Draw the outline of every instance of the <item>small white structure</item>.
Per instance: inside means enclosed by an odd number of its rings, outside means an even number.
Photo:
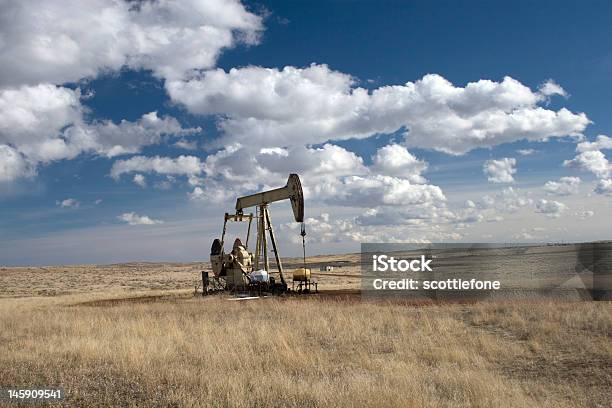
[[[263,269],[255,271],[254,271],[249,274],[249,276],[251,280],[251,282],[260,282],[262,283],[269,282],[269,275],[267,271]]]
[[[329,265],[323,265],[321,266],[320,267],[320,271],[330,272],[333,271],[333,266]]]

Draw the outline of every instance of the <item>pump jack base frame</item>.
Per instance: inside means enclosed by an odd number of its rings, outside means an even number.
[[[280,296],[298,294],[309,294],[318,293],[318,283],[316,280],[299,281],[294,281],[290,289],[285,283],[277,282],[272,277],[270,282],[255,282],[233,290],[226,290],[225,283],[222,278],[212,276],[206,271],[202,271],[202,296],[212,295],[222,293],[227,293],[235,295],[240,294],[244,295],[265,297],[267,295]]]
[[[307,279],[309,280],[299,281],[294,281],[292,287],[291,291],[300,294],[304,294],[313,293],[312,290],[314,287],[314,293],[318,293],[318,282],[315,280]],[[296,286],[296,282],[297,284],[297,289]]]

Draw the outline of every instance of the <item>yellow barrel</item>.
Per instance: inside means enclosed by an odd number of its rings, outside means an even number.
[[[298,281],[307,281],[311,279],[311,270],[308,268],[300,268],[293,271],[293,281],[297,282]]]

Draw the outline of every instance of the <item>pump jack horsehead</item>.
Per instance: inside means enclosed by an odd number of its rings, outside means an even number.
[[[225,213],[224,224],[221,239],[215,239],[212,244],[210,258],[216,286],[233,292],[240,291],[282,293],[287,292],[288,288],[280,255],[270,216],[269,204],[277,201],[290,200],[296,222],[302,223],[302,239],[304,251],[304,267],[294,271],[293,282],[298,282],[299,292],[309,292],[311,285],[310,269],[305,268],[305,259],[304,198],[300,180],[298,174],[290,174],[286,186],[238,198],[236,202],[235,214]],[[234,242],[231,252],[226,254],[224,248],[226,230],[228,221],[237,222],[248,222],[248,227],[245,243],[238,237]],[[279,281],[270,275],[270,261],[268,255],[268,235],[272,247],[278,272]],[[257,230],[255,252],[249,252],[249,238],[253,219],[255,219]],[[204,295],[210,285],[206,272],[203,273]],[[243,210],[251,207],[256,207],[255,216],[251,213],[245,214]]]

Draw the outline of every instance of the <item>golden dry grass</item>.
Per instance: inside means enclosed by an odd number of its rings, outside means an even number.
[[[329,296],[298,298],[272,298],[238,302],[219,297],[193,297],[193,289],[205,264],[162,264],[136,263],[122,265],[0,268],[0,386],[63,386],[69,394],[65,406],[89,406],[348,407],[371,406],[394,407],[499,407],[608,407],[612,388],[612,303],[579,302],[485,302],[472,305],[433,305],[417,307],[408,305],[360,302],[358,298],[343,300]],[[330,275],[318,274],[322,289],[358,288],[359,255],[318,257],[315,261],[321,264],[346,261]],[[300,260],[285,260],[286,265],[300,265]]]
[[[0,300],[0,384],[23,386],[62,385],[69,395],[66,406],[86,406],[351,407],[358,406],[401,407],[473,406],[484,407],[580,407],[609,406],[612,386],[612,308],[610,303],[492,303],[415,307],[403,305],[311,299],[264,299],[236,302],[217,297],[205,298],[178,297],[149,303],[138,302],[81,304],[89,295],[58,300],[37,298]]]

